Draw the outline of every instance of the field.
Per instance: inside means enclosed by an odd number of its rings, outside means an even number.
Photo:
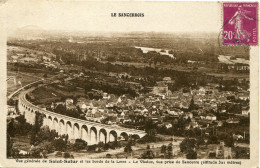
[[[30,142],[30,136],[17,136],[13,138],[12,139],[13,143],[13,147],[21,150],[29,151],[31,147]]]
[[[225,79],[233,79],[231,78],[245,79],[249,80],[249,74],[247,73],[241,73],[223,72],[219,72],[216,67],[212,67],[203,66],[199,67],[196,67],[199,69],[195,70],[197,72],[204,73],[208,75],[218,77],[222,77]],[[173,70],[186,72],[190,72],[194,71],[192,67],[194,66],[189,64],[185,65],[168,65],[161,63],[163,64],[157,64],[156,67],[161,68],[165,68]],[[116,65],[121,65],[134,66],[138,68],[150,67],[148,66],[151,66],[147,63],[129,62],[123,62],[117,61],[115,62],[111,62],[111,64]],[[151,67],[154,67],[154,64],[152,64]],[[104,63],[106,63],[105,61]]]
[[[16,84],[15,81],[13,79],[9,79],[7,82],[7,95],[9,95],[21,87],[22,87],[28,84],[38,80],[42,78],[39,76],[43,76],[38,74],[32,73],[24,73],[20,72],[8,71],[7,73],[7,77],[9,77],[14,76],[16,79]]]
[[[70,98],[78,96],[85,96],[85,93],[81,91],[73,91],[73,92],[65,90],[66,89],[61,89],[56,87],[50,86],[43,86],[45,87],[40,87],[36,89],[29,94],[30,96],[34,98],[35,101],[33,102],[36,104],[51,104],[52,102],[59,101],[62,99],[71,97]]]

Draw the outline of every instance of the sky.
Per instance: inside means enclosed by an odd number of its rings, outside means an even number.
[[[43,0],[10,0],[5,3],[7,22],[7,30],[10,31],[29,25],[38,26],[45,30],[90,31],[102,31],[106,32],[113,31],[127,32],[132,31],[149,31],[162,32],[194,32],[198,31],[203,32],[219,32],[221,28],[221,5],[217,2],[141,2],[128,1],[123,2],[117,1],[103,2],[97,1],[93,2],[79,1]],[[144,17],[111,17],[111,13],[144,13]]]

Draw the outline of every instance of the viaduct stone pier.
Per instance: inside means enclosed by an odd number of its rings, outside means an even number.
[[[105,143],[115,141],[119,139],[123,140],[128,138],[131,134],[140,138],[146,135],[145,131],[127,128],[122,127],[103,124],[89,121],[75,118],[45,110],[42,109],[34,105],[26,99],[26,94],[33,90],[35,88],[31,88],[23,92],[19,95],[19,100],[18,107],[21,113],[25,115],[25,118],[28,123],[33,124],[35,123],[35,116],[37,111],[44,116],[43,121],[43,126],[48,126],[52,130],[56,130],[60,136],[67,133],[69,140],[82,139],[86,141],[89,145],[98,144],[100,141]]]

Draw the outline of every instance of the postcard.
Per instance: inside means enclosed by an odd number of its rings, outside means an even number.
[[[1,121],[1,142],[0,167],[120,167],[219,167],[250,168],[258,167],[259,161],[259,20],[259,2],[211,1],[107,1],[65,0],[3,0],[0,1],[1,93],[2,116]]]

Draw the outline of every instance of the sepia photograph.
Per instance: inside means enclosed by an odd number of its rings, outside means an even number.
[[[46,158],[48,163],[78,163],[81,158],[86,163],[104,163],[106,158],[112,163],[130,163],[157,164],[181,160],[182,164],[222,164],[227,164],[237,167],[243,167],[241,160],[257,159],[254,166],[258,163],[258,156],[252,155],[251,150],[258,150],[258,87],[252,90],[252,80],[258,83],[258,70],[251,67],[252,47],[258,48],[258,2],[172,2],[116,1],[105,2],[83,1],[12,0],[1,3],[5,8],[6,55],[4,59],[6,76],[4,80],[6,86],[5,95],[6,112],[4,116],[6,150],[1,153],[2,157],[10,161],[19,162],[37,163]],[[251,92],[255,92],[255,103],[252,109]],[[256,78],[252,79],[250,74],[256,72]],[[258,57],[258,50],[253,56]],[[253,128],[257,134],[252,135]],[[251,119],[255,123],[252,128]],[[255,117],[250,116],[253,112]]]

